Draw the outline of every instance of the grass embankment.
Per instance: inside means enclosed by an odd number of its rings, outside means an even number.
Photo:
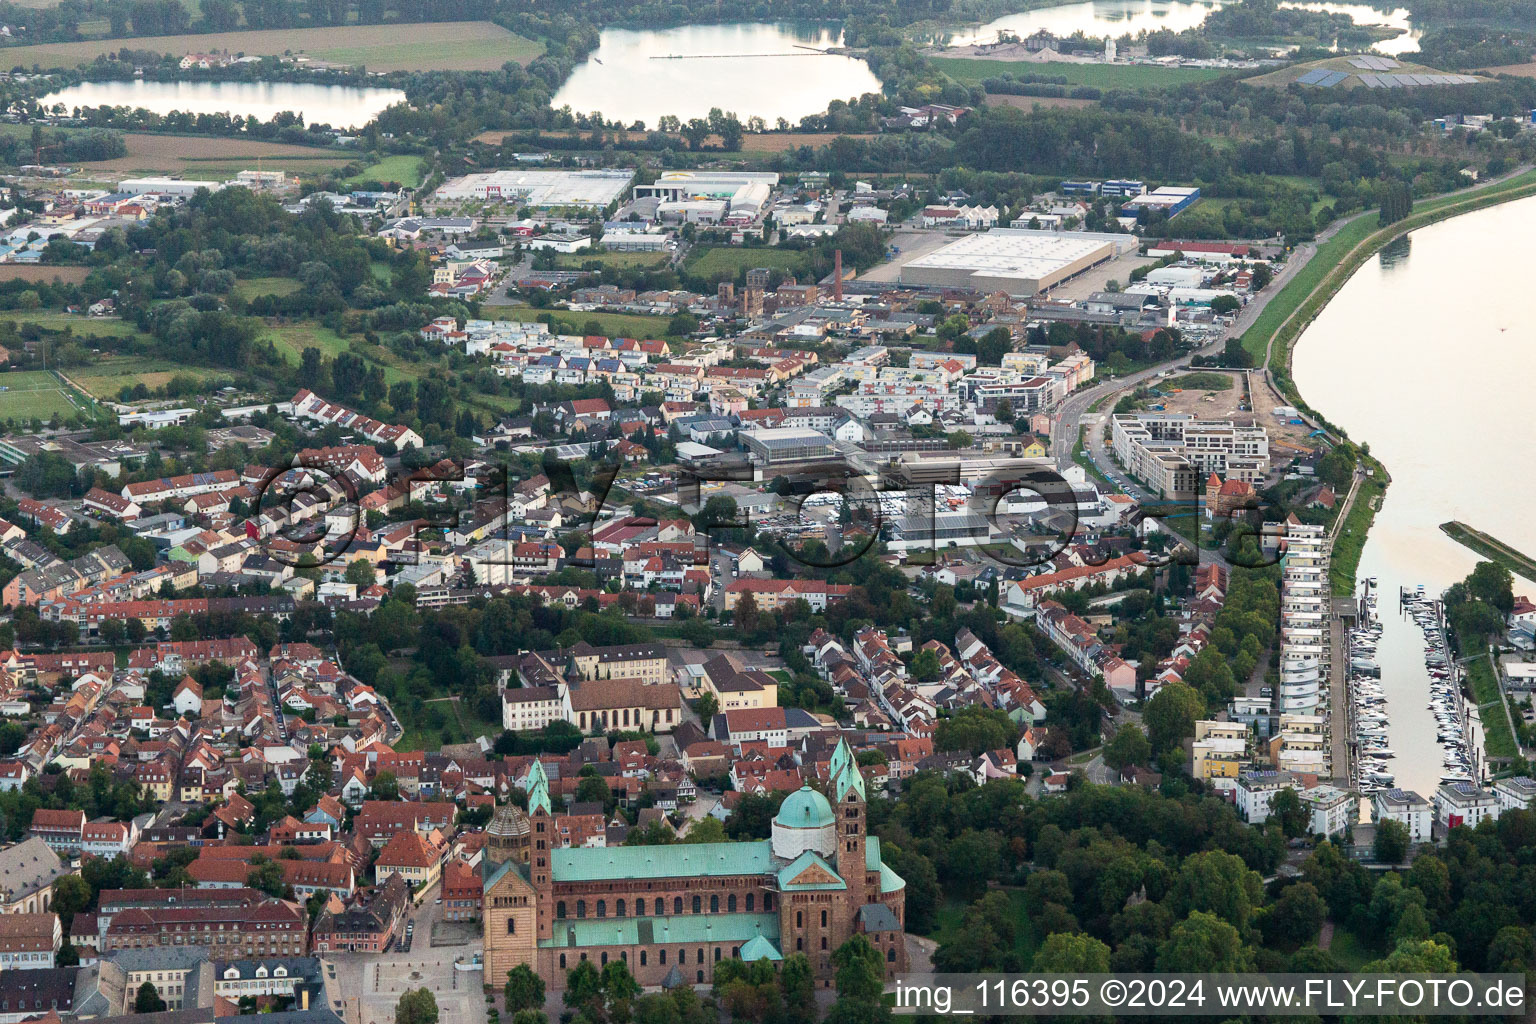
[[[1373,460],[1367,459],[1367,466],[1374,470],[1374,475],[1362,481],[1353,506],[1333,542],[1330,561],[1330,581],[1333,594],[1337,596],[1347,596],[1354,593],[1357,570],[1368,534],[1387,488],[1384,469]]]
[[[1536,560],[1491,536],[1456,520],[1440,524],[1440,529],[1454,540],[1478,554],[1499,564],[1511,572],[1536,583]]]
[[[1114,491],[1120,489],[1102,473],[1087,452],[1088,444],[1086,436],[1087,426],[1080,426],[1077,442],[1072,454],[1074,462],[1083,468],[1088,475],[1102,487]]]
[[[1485,753],[1492,758],[1513,758],[1519,755],[1518,746],[1510,730],[1508,716],[1503,706],[1503,699],[1490,656],[1482,656],[1467,664],[1468,680],[1474,700],[1480,709],[1484,740]]]
[[[585,326],[594,321],[604,336],[640,339],[662,339],[668,336],[669,318],[657,316],[595,312],[576,312],[565,310],[541,310],[528,306],[495,307],[484,306],[481,314],[493,319],[534,322],[542,312],[551,314],[559,326],[553,329],[558,333],[578,334],[585,333]]]
[[[1529,170],[1497,184],[1419,201],[1407,218],[1381,228],[1369,212],[1344,225],[1334,236],[1320,246],[1308,264],[1275,296],[1242,338],[1243,347],[1258,360],[1269,352],[1268,364],[1278,388],[1294,405],[1309,410],[1289,376],[1290,347],[1326,304],[1361,265],[1387,243],[1409,231],[1460,214],[1536,194],[1536,170]]]

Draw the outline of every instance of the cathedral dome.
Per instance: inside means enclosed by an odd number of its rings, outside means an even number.
[[[787,796],[774,819],[774,824],[790,828],[819,828],[834,825],[835,819],[830,803],[824,795],[807,785]]]

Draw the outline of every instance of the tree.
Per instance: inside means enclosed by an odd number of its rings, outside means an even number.
[[[1245,948],[1238,930],[1229,923],[1212,914],[1197,910],[1173,927],[1168,938],[1159,949],[1156,966],[1159,971],[1174,973],[1208,972],[1221,973],[1238,973],[1252,969],[1251,952]]]
[[[795,953],[784,959],[780,971],[780,983],[785,1009],[791,1024],[812,1024],[816,1018],[814,971],[808,957],[802,953]]]
[[[835,970],[835,981],[839,1002],[846,1000],[856,1003],[869,1004],[881,1004],[884,984],[884,964],[882,956],[865,935],[856,934],[833,952],[832,960]]]
[[[1180,681],[1172,681],[1160,688],[1147,704],[1143,720],[1147,728],[1153,749],[1160,754],[1179,746],[1184,738],[1193,735],[1195,722],[1204,712],[1204,702],[1194,689]]]
[[[1034,971],[1046,973],[1108,973],[1111,969],[1110,960],[1111,950],[1105,943],[1089,935],[1054,933],[1048,936],[1037,952],[1034,961]]]
[[[581,776],[575,796],[576,802],[585,802],[596,803],[605,805],[611,797],[611,790],[607,783],[601,776],[594,774]]]
[[[520,964],[509,972],[504,991],[505,1002],[508,1012],[514,1014],[524,1010],[540,1010],[545,1002],[545,983],[527,964]]]
[[[1410,836],[1407,826],[1401,822],[1391,819],[1382,819],[1376,823],[1373,845],[1373,854],[1378,862],[1388,864],[1401,864],[1406,857],[1410,841]]]
[[[150,980],[142,983],[137,992],[134,1004],[134,1012],[139,1014],[163,1012],[167,1005],[159,995],[157,988]]]
[[[1151,746],[1143,730],[1137,724],[1124,724],[1119,727],[1114,736],[1104,748],[1103,757],[1106,764],[1115,769],[1121,769],[1131,766],[1147,766],[1151,759]]]
[[[246,884],[249,888],[258,889],[275,898],[282,898],[286,884],[286,880],[282,865],[278,862],[261,857],[252,860],[252,866],[247,875]]]
[[[1238,857],[1220,850],[1210,850],[1188,856],[1181,865],[1169,896],[1179,913],[1201,911],[1214,914],[1239,929],[1246,929],[1254,910],[1261,904],[1263,896],[1262,878]]]
[[[1310,825],[1310,815],[1293,789],[1288,787],[1277,792],[1271,800],[1270,811],[1271,818],[1277,821],[1284,835],[1288,838],[1296,838],[1306,833]]]
[[[395,1024],[437,1024],[439,1017],[439,1009],[434,994],[430,989],[424,987],[419,989],[405,991],[398,1001],[395,1013]]]
[[[360,557],[349,564],[345,572],[345,579],[347,583],[353,584],[360,588],[371,586],[375,580],[375,569],[372,563]]]
[[[1287,887],[1276,902],[1267,909],[1262,919],[1262,929],[1267,944],[1286,949],[1295,949],[1315,939],[1327,913],[1327,907],[1315,888],[1310,883],[1300,882]]]
[[[718,699],[712,692],[704,692],[695,702],[695,710],[701,722],[708,728],[713,718],[719,711]]]
[[[936,750],[961,750],[976,754],[998,749],[1012,749],[1018,738],[1018,728],[1003,710],[985,708],[978,705],[968,705],[952,716],[938,721],[934,737]]]
[[[375,776],[370,786],[370,796],[376,800],[397,800],[399,796],[399,789],[397,777],[391,771],[380,771]]]

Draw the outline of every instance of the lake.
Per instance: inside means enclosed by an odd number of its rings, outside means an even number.
[[[1061,38],[1080,31],[1090,37],[1133,35],[1163,29],[1179,32],[1202,25],[1209,13],[1220,8],[1223,4],[1170,0],[1087,0],[1005,16],[978,27],[955,31],[946,39],[950,46],[959,46],[995,42],[1002,31],[1024,38],[1043,29]],[[1389,13],[1361,4],[1282,2],[1279,6],[1350,15],[1359,25],[1382,25],[1402,29],[1404,33],[1376,44],[1375,50],[1389,54],[1416,52],[1421,32],[1414,30],[1407,10],[1398,9]]]
[[[744,122],[751,116],[763,117],[771,127],[779,117],[795,124],[804,116],[825,112],[830,101],[880,91],[880,82],[862,59],[813,52],[841,45],[840,28],[784,24],[727,24],[655,30],[604,29],[597,50],[572,74],[552,100],[555,109],[567,105],[578,114],[600,112],[606,120],[630,124],[638,120],[653,129],[662,116],[673,115],[685,120],[706,115],[713,106],[735,114]]]
[[[1383,637],[1378,649],[1397,784],[1431,799],[1441,774],[1419,629],[1396,610],[1399,587],[1423,586],[1433,596],[1468,574],[1479,558],[1440,532],[1438,524],[1457,518],[1522,550],[1536,553],[1536,479],[1520,454],[1529,446],[1531,381],[1536,379],[1536,345],[1531,344],[1524,263],[1518,254],[1519,240],[1536,231],[1536,199],[1525,199],[1457,217],[1414,232],[1357,272],[1299,338],[1293,357],[1293,378],[1306,401],[1380,460],[1393,478],[1362,554],[1359,576],[1379,581]],[[1516,577],[1515,593],[1536,595],[1536,583]]]
[[[163,115],[178,111],[196,114],[224,113],[266,121],[285,111],[302,114],[306,124],[326,124],[338,128],[361,128],[390,105],[406,102],[405,92],[397,89],[371,88],[279,82],[164,82],[135,80],[92,83],[84,83],[44,96],[39,102],[46,109],[59,102],[69,109],[105,106],[141,108]]]

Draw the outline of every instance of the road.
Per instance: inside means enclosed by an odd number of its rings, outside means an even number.
[[[1071,466],[1084,416],[1090,406],[1099,403],[1101,408],[1111,411],[1119,393],[1132,389],[1141,383],[1185,363],[1194,356],[1215,354],[1224,346],[1227,338],[1240,336],[1262,313],[1268,304],[1316,253],[1316,244],[1310,243],[1298,247],[1264,291],[1240,311],[1231,329],[1224,335],[1201,347],[1173,359],[1125,376],[1108,380],[1070,395],[1053,421],[1050,434],[1051,452],[1061,469]],[[1324,231],[1317,241],[1324,241],[1348,221]],[[1096,459],[1100,469],[1116,483],[1121,481]]]

